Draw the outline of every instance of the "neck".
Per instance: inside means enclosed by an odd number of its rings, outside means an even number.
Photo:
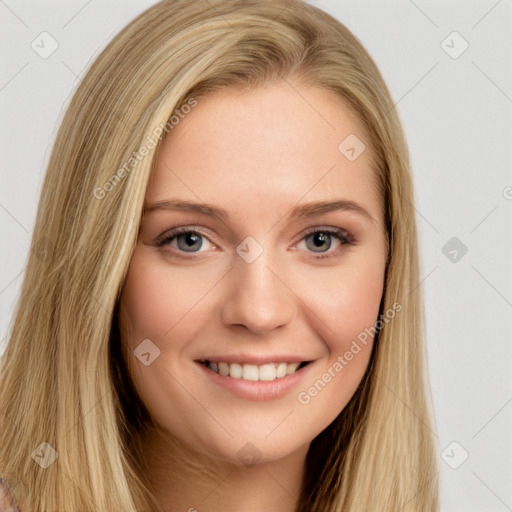
[[[295,512],[304,473],[304,467],[308,446],[303,447],[282,459],[249,466],[241,464],[235,464],[200,453],[167,433],[153,431],[147,435],[142,443],[145,464],[148,469],[148,479],[156,501],[163,512],[257,512],[264,510],[278,510],[282,512]]]

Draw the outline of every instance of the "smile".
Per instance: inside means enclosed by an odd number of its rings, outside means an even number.
[[[199,362],[221,376],[250,381],[272,381],[276,379],[280,379],[293,374],[309,363],[307,361],[290,363],[284,362],[273,362],[260,365],[240,363],[214,362],[203,360]]]

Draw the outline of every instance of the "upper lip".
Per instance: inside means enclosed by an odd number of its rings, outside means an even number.
[[[222,362],[229,363],[236,363],[260,365],[271,363],[280,363],[284,362],[289,363],[297,363],[308,362],[312,360],[300,356],[283,354],[260,356],[238,354],[240,355],[235,355],[209,356],[196,359],[197,362],[204,362],[206,361],[218,363]]]

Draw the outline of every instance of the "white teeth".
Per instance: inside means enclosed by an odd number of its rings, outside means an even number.
[[[243,373],[241,364],[236,363],[232,363],[229,365],[230,371],[230,376],[234,378],[241,378]]]
[[[276,369],[274,365],[275,364],[269,363],[271,364],[265,364],[260,366],[259,369],[259,380],[266,381],[270,381],[275,379],[276,377]]]
[[[299,367],[300,363],[291,363],[287,365],[286,373],[289,375],[289,374],[293,374],[297,369]]]
[[[258,366],[254,365],[245,364],[244,366],[243,364],[242,378],[246,380],[256,381],[259,380],[259,375]]]
[[[281,378],[287,375],[287,363],[279,363],[276,370],[276,376],[277,378]]]
[[[233,363],[219,362],[219,363],[203,361],[210,369],[223,376],[229,376],[233,378],[239,378],[250,381],[272,381],[278,378],[283,378],[296,372],[300,365],[300,362],[288,363],[284,362],[278,363],[268,363],[261,365]]]

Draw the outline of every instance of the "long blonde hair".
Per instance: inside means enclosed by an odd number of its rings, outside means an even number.
[[[10,337],[0,371],[0,474],[17,483],[13,489],[28,511],[133,512],[156,508],[138,463],[136,436],[149,420],[127,375],[119,338],[117,311],[118,300],[137,239],[147,184],[163,134],[172,130],[171,116],[213,90],[229,86],[258,87],[272,80],[293,79],[334,92],[354,109],[366,128],[375,160],[374,171],[381,196],[389,245],[389,253],[381,313],[400,303],[404,310],[378,332],[369,367],[355,395],[337,419],[313,441],[307,457],[305,477],[297,511],[348,512],[438,511],[437,468],[423,346],[423,307],[421,299],[413,191],[406,143],[393,101],[376,66],[356,38],[337,19],[300,0],[175,0],[156,3],[121,31],[94,62],[72,98],[53,147],[41,195],[29,258]],[[58,460],[44,469],[37,461],[36,448]]]

